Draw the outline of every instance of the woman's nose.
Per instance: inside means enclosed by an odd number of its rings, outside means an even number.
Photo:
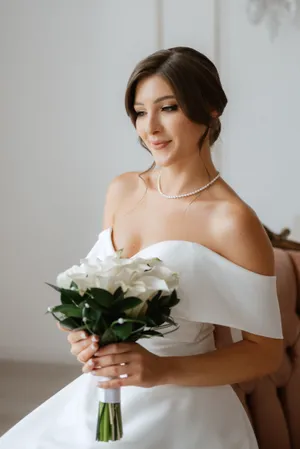
[[[161,125],[159,121],[156,117],[152,116],[148,116],[147,118],[146,129],[145,129],[147,134],[154,134],[160,131],[161,129]]]

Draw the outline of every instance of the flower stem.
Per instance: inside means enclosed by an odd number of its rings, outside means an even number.
[[[104,416],[103,423],[104,421],[103,432],[103,441],[107,442],[109,441],[110,431],[109,433],[110,428],[109,421],[109,404],[105,404],[104,407]]]
[[[104,442],[115,441],[120,440],[123,435],[122,421],[121,412],[121,403],[105,403],[99,402],[98,412],[98,416],[96,434],[96,440]]]

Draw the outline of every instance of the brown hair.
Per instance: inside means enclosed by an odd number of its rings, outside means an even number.
[[[206,125],[207,129],[199,141],[199,149],[201,150],[204,141],[209,131],[209,141],[211,146],[218,138],[221,131],[221,123],[219,118],[222,114],[227,103],[227,98],[221,84],[218,72],[215,66],[206,56],[192,48],[186,47],[176,47],[168,49],[157,51],[141,61],[137,65],[133,71],[129,79],[125,95],[125,105],[126,111],[135,127],[137,115],[134,109],[135,92],[138,82],[152,75],[160,75],[165,78],[172,88],[179,104],[185,115],[192,121],[196,123]],[[149,150],[140,138],[140,142],[149,152]]]

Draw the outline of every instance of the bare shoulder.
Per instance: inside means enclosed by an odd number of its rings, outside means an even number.
[[[103,228],[107,228],[113,225],[114,217],[116,211],[119,208],[123,201],[137,191],[140,182],[139,172],[125,172],[115,177],[110,183],[107,190],[105,201],[104,211]]]
[[[274,254],[272,246],[262,224],[256,214],[251,207],[238,198],[233,201],[223,201],[215,208],[213,216],[213,226],[214,238],[221,254],[233,262],[251,271],[266,275],[274,275]]]
[[[139,172],[125,172],[115,177],[111,182],[108,187],[107,194],[112,195],[119,194],[125,191],[125,192],[129,192],[136,188],[138,184],[139,180]]]

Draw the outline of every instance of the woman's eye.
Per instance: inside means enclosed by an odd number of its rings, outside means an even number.
[[[168,111],[166,112],[174,111],[178,109],[178,106],[176,105],[169,105],[171,106],[166,106],[161,109],[164,111]]]
[[[178,107],[177,105],[168,105],[170,106],[165,106],[161,108],[161,111],[168,112],[175,111],[179,108]],[[146,111],[135,111],[136,115],[136,117],[143,117],[146,113]]]

